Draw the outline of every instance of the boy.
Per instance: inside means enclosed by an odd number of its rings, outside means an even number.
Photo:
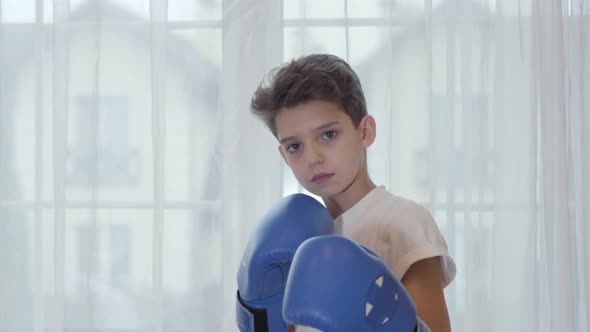
[[[289,62],[273,71],[269,86],[259,86],[252,99],[251,106],[252,112],[262,119],[280,143],[279,152],[300,184],[308,191],[321,197],[326,207],[334,219],[336,232],[372,249],[380,255],[407,289],[416,305],[418,316],[435,332],[451,331],[450,323],[443,290],[455,277],[455,265],[447,250],[447,245],[430,214],[425,208],[411,201],[393,195],[382,186],[375,186],[368,173],[366,149],[374,142],[376,135],[376,124],[374,118],[367,113],[366,104],[359,78],[349,65],[342,59],[333,55],[314,54]]]

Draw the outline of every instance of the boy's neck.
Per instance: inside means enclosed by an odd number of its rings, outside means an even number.
[[[342,192],[332,197],[322,197],[323,201],[331,216],[335,219],[351,208],[367,194],[375,188],[376,186],[369,177],[367,171],[363,170],[357,177],[351,184],[351,185]]]

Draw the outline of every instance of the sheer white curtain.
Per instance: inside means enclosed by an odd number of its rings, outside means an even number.
[[[278,155],[273,137],[248,111],[250,96],[267,71],[287,59],[314,52],[331,52],[348,60],[361,77],[371,113],[377,118],[378,136],[369,153],[372,176],[393,192],[424,204],[433,214],[459,267],[457,277],[446,292],[454,331],[588,331],[590,327],[590,171],[590,2],[586,0],[322,0],[150,0],[0,0],[0,331],[234,331],[235,272],[248,236],[262,214],[281,196],[301,190]]]

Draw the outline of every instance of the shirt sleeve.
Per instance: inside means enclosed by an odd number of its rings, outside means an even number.
[[[444,281],[445,286],[451,283],[456,274],[456,267],[453,258],[449,255],[447,244],[432,216],[429,211],[422,206],[412,202],[408,202],[407,206],[401,211],[396,211],[399,217],[396,221],[384,226],[384,232],[389,234],[386,236],[382,236],[381,252],[384,260],[401,280],[411,265],[421,260],[434,257],[441,257],[441,261]]]

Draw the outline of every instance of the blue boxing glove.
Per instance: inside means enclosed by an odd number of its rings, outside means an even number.
[[[291,271],[287,284],[283,304],[283,317],[288,324],[309,327],[325,332],[398,332],[429,331],[428,327],[417,319],[415,306],[407,291],[379,256],[369,249],[341,236],[329,235],[306,240],[299,248],[293,260]]]
[[[238,290],[236,306],[236,320],[239,330],[243,332],[282,332],[287,331],[287,326],[282,317],[282,306],[284,291],[292,260],[299,245],[309,238],[320,235],[331,234],[333,230],[333,220],[326,208],[312,197],[302,194],[295,194],[283,198],[263,219],[261,223],[252,234],[246,248],[237,274]]]

